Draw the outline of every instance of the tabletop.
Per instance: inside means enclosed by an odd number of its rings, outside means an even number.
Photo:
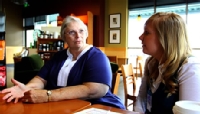
[[[78,110],[77,112],[83,111],[85,109],[94,108],[106,110],[112,112],[114,112],[118,114],[140,114],[142,113],[131,111],[125,110],[117,108],[111,107],[112,106],[107,106],[99,104],[95,104],[90,106],[89,106],[83,109]]]
[[[91,105],[91,103],[83,100],[76,99],[70,100],[58,101],[54,102],[40,103],[35,104],[29,103],[21,103],[23,102],[14,103],[12,102],[8,103],[2,100],[1,94],[0,96],[0,113],[3,114],[72,114],[72,113],[87,107]]]

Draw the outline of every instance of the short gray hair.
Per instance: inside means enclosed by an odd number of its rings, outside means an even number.
[[[77,22],[83,25],[84,28],[83,29],[85,30],[87,38],[88,36],[88,31],[87,27],[83,22],[82,20],[74,16],[67,16],[63,21],[62,26],[61,24],[61,29],[60,34],[62,39],[65,41],[65,31],[67,27],[67,25],[73,21]]]

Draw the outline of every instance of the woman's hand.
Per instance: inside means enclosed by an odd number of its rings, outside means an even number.
[[[22,102],[29,103],[39,103],[48,102],[47,90],[36,89],[32,89],[32,90],[25,92],[23,97],[22,98]]]
[[[3,100],[7,100],[7,102],[11,102],[14,98],[15,99],[14,103],[17,103],[19,98],[21,98],[25,95],[23,94],[31,89],[27,87],[22,83],[21,83],[14,79],[11,79],[11,81],[15,86],[2,90],[1,94],[2,93],[5,93],[5,97],[4,95]]]

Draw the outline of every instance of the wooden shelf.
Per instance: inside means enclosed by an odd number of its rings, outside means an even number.
[[[39,51],[39,50],[36,52],[41,53],[54,53],[58,51],[56,50],[44,51]]]
[[[61,40],[64,41],[60,38],[38,38],[38,40],[43,41],[48,41],[46,40],[53,41],[57,41]]]
[[[44,61],[45,62],[46,62],[57,52],[59,51],[55,49],[59,48],[57,47],[60,47],[62,51],[63,48],[65,48],[65,45],[62,39],[60,38],[54,38],[56,39],[52,38],[38,38],[37,43],[37,52],[41,57]],[[61,41],[59,45],[58,44],[59,41]],[[44,45],[45,43],[45,47]]]
[[[50,60],[50,58],[42,58],[42,60]]]

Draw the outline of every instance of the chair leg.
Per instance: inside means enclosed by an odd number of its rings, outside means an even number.
[[[125,94],[124,99],[124,104],[126,108],[127,109],[128,109],[128,105],[127,98],[128,100],[127,91],[127,84],[126,86],[127,83],[126,78],[127,77],[123,76],[123,80],[124,90],[124,96]]]
[[[116,77],[115,83],[113,89],[113,94],[117,95],[120,81],[120,73],[118,73],[117,72]]]
[[[136,75],[135,76],[137,81],[138,73],[138,67],[136,65],[135,69],[136,71]]]

